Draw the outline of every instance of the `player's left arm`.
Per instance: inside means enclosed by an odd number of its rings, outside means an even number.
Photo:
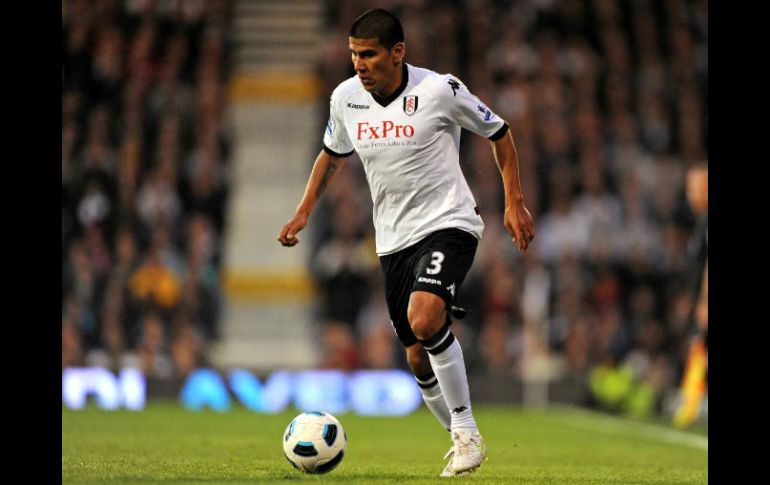
[[[535,236],[534,220],[525,205],[520,183],[518,158],[510,129],[508,129],[504,135],[490,142],[496,162],[501,173],[504,188],[505,200],[504,225],[521,252],[525,252],[529,244]]]
[[[504,225],[521,252],[525,251],[535,235],[534,221],[524,202],[519,176],[519,163],[510,129],[503,119],[490,110],[481,100],[470,92],[465,85],[452,75],[448,75],[441,78],[445,83],[442,89],[437,91],[441,101],[440,106],[447,107],[447,116],[449,120],[478,135],[487,137],[491,142],[494,156],[503,179],[505,198]]]

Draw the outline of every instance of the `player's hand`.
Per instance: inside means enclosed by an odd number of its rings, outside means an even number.
[[[533,218],[523,202],[516,202],[507,206],[504,215],[504,224],[506,228],[511,236],[513,241],[521,252],[525,252],[529,244],[535,238],[535,231]]]
[[[282,228],[277,238],[280,243],[284,246],[290,247],[299,243],[300,239],[296,234],[303,229],[307,223],[308,217],[301,213],[296,213]]]

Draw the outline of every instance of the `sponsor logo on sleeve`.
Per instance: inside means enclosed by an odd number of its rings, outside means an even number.
[[[333,136],[335,125],[333,120],[331,116],[330,116],[327,123],[326,130],[329,136]]]
[[[484,121],[489,121],[492,117],[493,115],[491,111],[487,108],[482,105],[478,105],[478,111],[482,114],[483,114]]]

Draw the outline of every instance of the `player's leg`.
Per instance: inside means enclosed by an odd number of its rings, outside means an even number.
[[[409,298],[407,317],[412,332],[428,352],[429,360],[451,413],[451,429],[477,429],[471,409],[467,377],[462,349],[449,328],[451,321],[447,310],[452,308],[456,296],[475,255],[478,242],[472,234],[456,229],[438,231],[427,238],[416,255],[418,259],[413,274],[414,281]]]
[[[392,324],[399,340],[405,349],[408,363],[414,375],[426,406],[434,415],[443,427],[449,432],[450,426],[450,418],[449,409],[443,397],[441,389],[431,367],[427,354],[412,331],[407,318],[407,309],[412,285],[414,280],[413,269],[413,263],[417,248],[409,248],[380,258],[384,279],[387,305]]]
[[[426,405],[442,424],[447,431],[451,431],[451,418],[449,408],[445,400],[440,386],[431,366],[428,355],[424,348],[421,344],[418,343],[406,348],[407,360],[412,370],[416,377],[424,401]],[[452,466],[454,451],[454,444],[444,456],[445,461],[449,459],[441,474],[442,477],[453,477],[455,474]]]
[[[478,468],[486,457],[485,445],[479,433],[471,408],[470,395],[463,354],[461,347],[449,328],[445,301],[434,294],[422,291],[414,291],[411,296],[408,312],[409,321],[413,331],[427,351],[430,363],[449,409],[451,418],[450,425],[454,446],[448,455],[451,459],[441,476],[452,476],[469,472]]]
[[[433,413],[446,430],[450,432],[450,427],[451,419],[448,405],[445,400],[440,386],[432,368],[426,351],[420,343],[415,344],[405,348],[406,352],[407,361],[415,376],[424,401],[429,410]]]
[[[452,438],[455,444],[451,463],[455,475],[475,470],[485,460],[486,452],[473,415],[464,358],[461,346],[450,330],[451,320],[447,311],[453,306],[455,297],[473,260],[478,242],[472,235],[460,230],[446,230],[433,234],[423,245],[415,271],[415,280],[410,297],[407,315],[411,330],[428,353],[429,360],[449,409],[451,418],[450,424]]]
[[[414,291],[411,296],[408,311],[408,318],[413,331],[427,351],[429,360],[444,395],[445,400],[451,412],[451,429],[464,428],[477,429],[471,410],[470,395],[462,349],[447,324],[447,316],[445,303],[443,299],[434,294],[423,291]]]

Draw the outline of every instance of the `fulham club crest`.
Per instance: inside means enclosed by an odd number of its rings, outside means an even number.
[[[418,107],[418,96],[411,95],[403,97],[403,109],[405,113],[410,116],[414,114]]]

